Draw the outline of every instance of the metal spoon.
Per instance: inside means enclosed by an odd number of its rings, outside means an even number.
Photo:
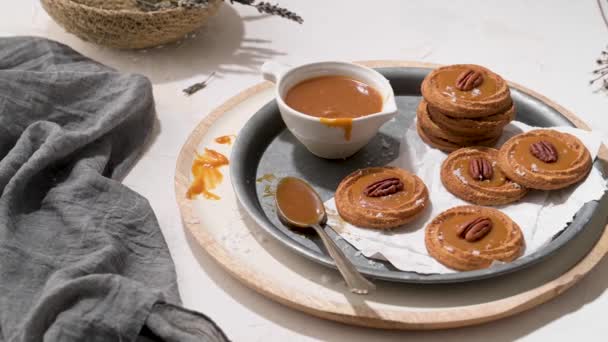
[[[275,201],[279,218],[288,225],[294,228],[314,229],[320,237],[351,292],[358,294],[367,294],[376,288],[374,284],[364,278],[327,233],[321,225],[325,225],[327,217],[323,203],[321,199],[314,189],[306,181],[293,177],[287,177],[280,180],[277,187]]]

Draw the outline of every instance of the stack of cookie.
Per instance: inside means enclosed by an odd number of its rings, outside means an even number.
[[[515,110],[507,84],[500,76],[481,66],[468,64],[445,66],[430,73],[424,80],[421,88],[423,99],[419,105],[417,112],[417,130],[422,140],[429,145],[446,152],[450,152],[462,147],[473,146],[494,146],[500,137],[505,126],[515,118]]]

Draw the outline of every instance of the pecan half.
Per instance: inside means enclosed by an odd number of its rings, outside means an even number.
[[[456,86],[458,90],[465,91],[469,91],[479,86],[483,83],[484,79],[482,74],[478,71],[471,69],[467,69],[458,76],[456,80]]]
[[[551,142],[543,140],[535,143],[530,146],[530,151],[533,156],[546,163],[552,163],[557,162],[558,158],[558,153],[556,148]]]
[[[404,183],[398,178],[394,177],[381,180],[373,183],[367,186],[364,190],[364,195],[371,197],[381,197],[393,194],[398,192],[404,189]]]
[[[486,217],[479,217],[462,225],[457,228],[457,234],[460,238],[464,239],[469,242],[474,242],[479,240],[486,236],[490,232],[493,227],[493,224],[490,218]]]
[[[493,167],[490,161],[485,158],[479,157],[481,158],[472,158],[469,163],[469,171],[472,178],[479,181],[488,180],[492,178],[493,174]]]

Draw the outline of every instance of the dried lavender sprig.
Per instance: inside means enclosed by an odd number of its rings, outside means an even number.
[[[182,7],[188,9],[207,6],[209,0],[136,0],[136,3],[141,10],[148,11],[156,11],[171,8]],[[244,5],[255,7],[259,12],[282,17],[296,22],[302,24],[304,20],[299,15],[285,8],[280,7],[278,4],[273,4],[266,2],[255,3],[255,0],[230,0],[230,4],[238,3]]]
[[[589,82],[591,86],[601,80],[602,85],[602,89],[608,90],[608,50],[604,50],[600,52],[600,57],[596,60],[596,64],[600,67],[592,71],[592,74],[595,75]]]
[[[260,3],[253,5],[260,13],[264,13],[278,16],[294,21],[302,25],[303,20],[300,16],[293,12],[281,7],[276,4],[272,4],[267,2],[260,2]]]
[[[204,81],[196,83],[184,89],[183,88],[183,92],[187,95],[190,96],[199,91],[207,87],[207,86],[214,76],[215,76],[215,72],[212,72]]]
[[[236,2],[237,3],[245,5],[253,6],[255,0],[230,0],[230,3],[233,4]]]
[[[602,85],[600,89],[608,91],[608,52],[605,48],[600,54],[600,57],[595,62],[601,67],[593,71],[593,75],[599,75],[588,82],[591,85],[601,80]],[[608,28],[608,19],[604,10],[603,1],[605,0],[596,0],[602,19],[606,27]]]

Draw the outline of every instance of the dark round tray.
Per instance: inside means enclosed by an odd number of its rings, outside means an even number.
[[[294,233],[279,221],[274,206],[274,198],[267,195],[267,183],[255,181],[264,174],[272,174],[277,177],[294,176],[307,180],[318,192],[324,201],[332,197],[341,179],[356,169],[377,165],[386,165],[398,156],[399,143],[409,124],[415,117],[416,108],[421,98],[420,84],[430,69],[422,68],[379,68],[378,71],[388,78],[395,92],[399,113],[396,119],[384,125],[377,136],[362,150],[346,160],[327,160],[319,158],[307,151],[286,128],[274,99],[255,113],[240,131],[232,152],[230,168],[232,183],[237,197],[245,210],[268,233],[293,251],[322,264],[336,268],[317,235]],[[342,239],[337,242],[362,274],[375,278],[392,281],[412,283],[454,283],[494,277],[525,268],[544,259],[572,240],[594,217],[607,209],[608,203],[604,196],[601,201],[588,203],[580,210],[567,228],[557,235],[543,249],[509,263],[482,270],[444,274],[422,274],[397,270],[389,263],[373,259],[373,263],[361,256],[354,257],[357,250]],[[517,119],[530,125],[542,127],[561,126],[574,126],[566,117],[539,99],[512,87],[511,92],[517,108]],[[393,153],[388,153],[383,143],[389,142]]]

